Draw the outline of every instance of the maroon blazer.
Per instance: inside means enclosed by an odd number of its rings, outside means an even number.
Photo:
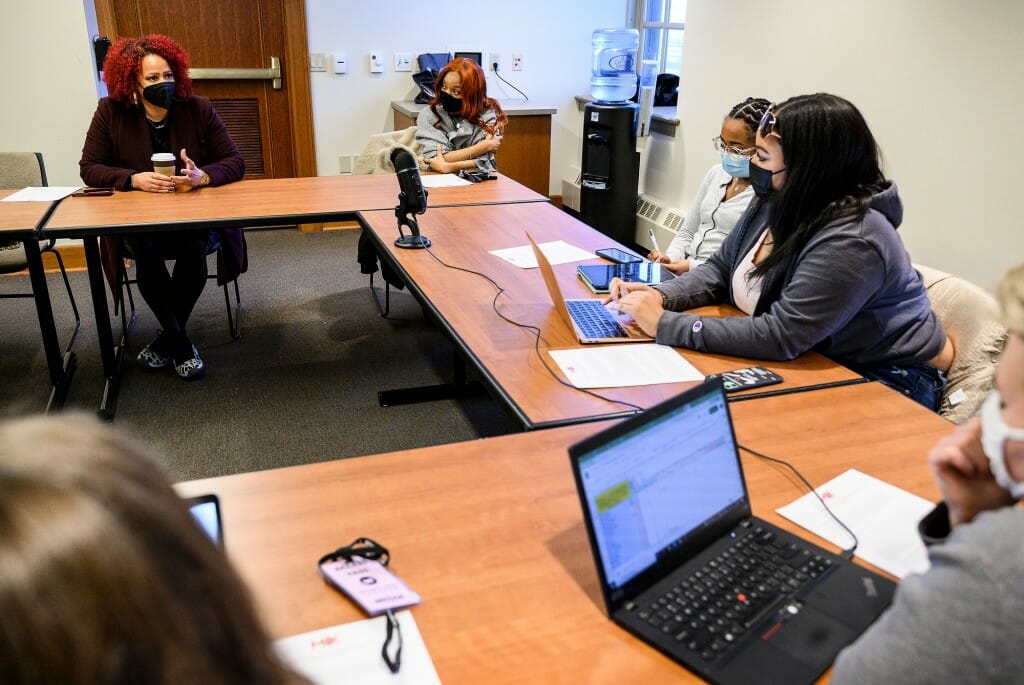
[[[152,170],[152,144],[143,106],[127,107],[106,97],[100,100],[87,133],[80,162],[81,178],[89,186],[110,186],[120,190],[128,190],[131,174]],[[220,185],[239,180],[244,176],[244,161],[208,98],[199,96],[191,96],[182,101],[175,101],[168,116],[171,150],[177,159],[183,147],[196,165],[210,176],[211,185]],[[242,228],[221,229],[222,250],[218,253],[218,284],[223,285],[247,270],[247,252]],[[116,301],[120,301],[120,290],[116,282],[118,260],[122,260],[121,243],[117,237],[106,236],[101,239],[101,254],[104,270]]]

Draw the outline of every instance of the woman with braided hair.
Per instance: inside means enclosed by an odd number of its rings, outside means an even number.
[[[713,166],[706,174],[680,228],[665,252],[651,251],[647,259],[665,264],[668,269],[677,275],[701,264],[714,254],[735,225],[754,197],[749,181],[749,161],[754,153],[755,130],[770,105],[769,101],[761,98],[748,98],[732,108],[724,119],[719,136],[712,141],[721,158],[721,163]]]
[[[879,164],[880,152],[863,116],[851,102],[837,96],[821,93],[794,97],[768,109],[756,128],[755,155],[749,163],[749,179],[756,197],[717,252],[703,265],[655,287],[612,280],[609,307],[630,314],[656,342],[713,353],[772,360],[788,360],[812,349],[937,411],[954,350],[930,304],[920,274],[915,270],[896,229],[901,224],[903,209],[895,184],[885,178]],[[720,302],[731,304],[745,315],[708,318],[683,311]]]

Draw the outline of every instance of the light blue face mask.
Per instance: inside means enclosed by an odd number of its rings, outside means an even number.
[[[726,173],[735,178],[745,178],[749,177],[749,165],[750,157],[723,152],[720,154],[722,167]]]

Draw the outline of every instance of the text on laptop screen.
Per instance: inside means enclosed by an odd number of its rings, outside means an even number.
[[[620,587],[654,564],[661,553],[678,545],[696,528],[746,496],[723,393],[719,391],[704,395],[580,457],[579,471],[605,575],[611,588]]]

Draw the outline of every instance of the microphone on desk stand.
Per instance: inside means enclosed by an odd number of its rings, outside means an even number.
[[[399,203],[395,209],[400,237],[393,242],[397,247],[411,249],[421,249],[431,246],[431,241],[420,233],[418,225],[414,215],[424,213],[427,207],[427,193],[422,184],[418,166],[414,156],[406,148],[396,147],[391,151],[390,158],[395,169],[400,188],[398,199]],[[402,226],[408,227],[411,235],[405,235]]]

